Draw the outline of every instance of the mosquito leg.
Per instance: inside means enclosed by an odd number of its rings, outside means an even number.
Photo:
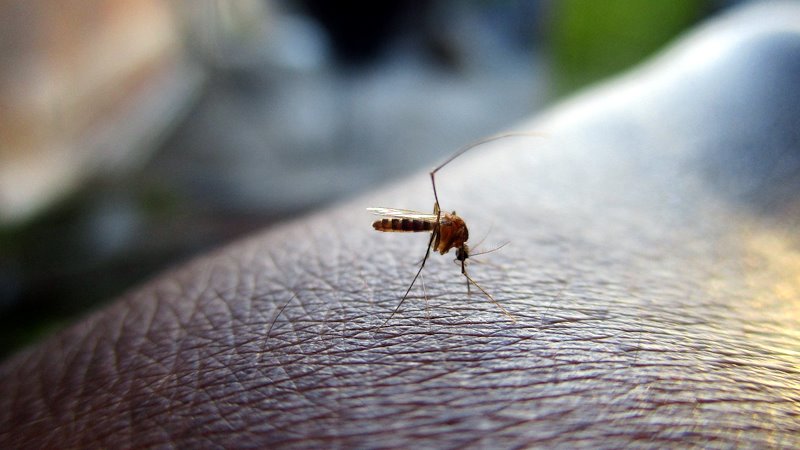
[[[432,171],[431,175],[435,174],[439,170],[469,150],[484,144],[494,141],[511,137],[545,137],[545,134],[533,132],[510,132],[505,134],[494,135],[474,142],[463,147],[458,150],[446,160]]]
[[[432,171],[430,174],[432,185],[435,201],[434,208],[434,212],[437,216],[436,221],[437,227],[441,220],[441,210],[439,205],[438,196],[435,183],[435,173],[442,167],[440,166]],[[430,244],[429,247],[430,249]],[[427,253],[426,256],[427,258]]]
[[[431,172],[430,173],[430,174],[432,185],[435,201],[435,208],[437,216],[440,214],[439,211],[439,205],[438,196],[435,183],[435,175],[436,171],[440,168],[438,168]]]
[[[425,310],[426,320],[428,323],[429,329],[430,327],[430,315],[429,304],[425,285],[424,276],[425,275],[421,275],[420,278],[422,288],[423,292],[423,296],[425,301]]]
[[[410,291],[421,273],[429,256],[432,243],[434,239],[438,232],[435,228],[431,235],[431,236],[426,252],[419,269],[398,305],[389,317],[379,328],[384,327],[393,317],[397,313],[410,292]]]
[[[511,314],[498,302],[485,290],[476,282],[465,272],[464,275],[470,283],[474,284],[480,291],[484,294],[514,323],[517,322],[515,317]]]

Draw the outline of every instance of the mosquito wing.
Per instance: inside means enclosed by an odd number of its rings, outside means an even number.
[[[437,219],[437,214],[426,213],[410,210],[391,208],[375,207],[377,208],[367,208],[367,210],[373,214],[380,216],[403,219],[419,220],[422,221],[435,223]]]

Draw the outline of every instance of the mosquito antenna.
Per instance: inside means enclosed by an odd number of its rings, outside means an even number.
[[[489,250],[478,252],[472,253],[471,252],[469,256],[472,258],[472,257],[486,254],[491,253],[497,251],[501,249],[510,243],[510,241],[507,241],[502,244],[496,247]]]
[[[424,275],[421,275],[420,282],[421,280],[421,285],[423,292],[423,297],[425,301],[425,310],[426,320],[428,324],[430,330],[430,313],[429,309],[428,300],[425,284],[424,277]]]
[[[486,239],[493,229],[494,225],[494,223],[492,222],[489,229],[484,235],[476,244],[470,246],[474,249],[479,247]],[[475,254],[471,253],[470,252],[470,256],[473,256]]]

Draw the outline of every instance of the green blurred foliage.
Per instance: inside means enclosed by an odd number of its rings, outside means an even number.
[[[711,8],[708,0],[561,0],[555,2],[551,34],[552,59],[555,71],[555,91],[557,95],[562,95],[587,84],[618,72],[638,62],[663,46],[684,30],[702,18]]]

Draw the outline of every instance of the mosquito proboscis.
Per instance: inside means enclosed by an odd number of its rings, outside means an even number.
[[[389,317],[381,326],[386,325],[400,309],[420,275],[426,263],[432,249],[443,255],[447,253],[452,249],[456,249],[456,260],[461,262],[461,273],[466,277],[468,292],[470,284],[474,285],[512,321],[516,323],[516,318],[511,314],[490,294],[467,273],[466,260],[471,256],[469,248],[466,242],[469,237],[468,229],[464,220],[453,211],[449,213],[441,211],[435,179],[436,173],[468,150],[493,141],[509,137],[524,136],[542,136],[534,133],[508,133],[493,136],[477,141],[459,149],[451,156],[430,172],[430,176],[434,197],[434,205],[432,214],[410,210],[380,207],[376,208],[367,208],[369,212],[384,217],[373,222],[373,228],[378,231],[387,232],[431,232],[431,236],[419,268],[400,301]]]

